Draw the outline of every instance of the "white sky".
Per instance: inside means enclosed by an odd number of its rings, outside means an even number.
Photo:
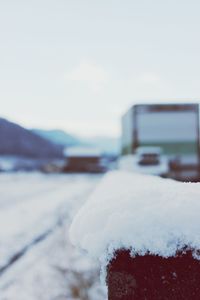
[[[117,135],[120,131],[120,117],[129,106],[135,102],[161,100],[179,101],[183,98],[192,101],[200,98],[200,20],[199,16],[200,8],[200,0],[122,0],[0,0],[0,100],[1,108],[0,115],[8,118],[28,127],[62,128],[72,133],[85,136],[94,135]]]

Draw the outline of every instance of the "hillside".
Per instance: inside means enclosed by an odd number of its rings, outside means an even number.
[[[73,146],[78,145],[80,144],[80,140],[72,135],[65,132],[66,131],[60,130],[48,130],[38,129],[34,129],[31,131],[46,139],[58,145],[63,146]]]
[[[62,157],[62,148],[39,136],[35,133],[5,119],[0,118],[0,155],[13,155],[29,157],[34,158],[51,158]]]

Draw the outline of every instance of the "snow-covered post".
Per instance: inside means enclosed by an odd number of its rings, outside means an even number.
[[[85,250],[93,257],[100,260],[103,272],[108,288],[108,300],[139,300],[146,299],[167,300],[200,299],[200,183],[183,183],[156,177],[116,171],[108,173],[74,219],[70,231],[71,241],[76,245]]]

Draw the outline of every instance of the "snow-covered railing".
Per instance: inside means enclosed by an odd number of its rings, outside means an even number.
[[[166,299],[170,300],[177,299],[200,299],[200,262],[199,258],[200,240],[200,183],[182,183],[156,177],[116,171],[107,174],[85,205],[81,209],[73,221],[70,231],[71,240],[76,245],[85,250],[92,256],[100,260],[108,287],[108,300]]]

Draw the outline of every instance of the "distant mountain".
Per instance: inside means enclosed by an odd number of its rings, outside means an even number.
[[[76,137],[62,130],[51,130],[33,129],[33,132],[36,133],[42,137],[58,145],[65,146],[63,147],[78,146],[94,147],[98,148],[103,152],[110,154],[118,154],[120,150],[120,142],[118,138],[107,137],[99,136],[95,137],[87,138]]]
[[[42,137],[58,145],[66,147],[69,146],[75,146],[80,144],[81,142],[79,139],[69,134],[62,130],[47,130],[37,129],[33,129],[32,131]]]
[[[7,120],[0,117],[0,155],[9,155],[24,156],[34,158],[51,158],[62,157],[62,147],[56,145],[33,132]]]

